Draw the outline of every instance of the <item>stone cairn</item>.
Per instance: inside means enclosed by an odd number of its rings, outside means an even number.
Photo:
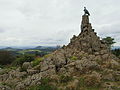
[[[88,15],[84,15],[82,16],[81,29],[81,33],[77,36],[74,35],[72,39],[71,40],[71,41],[68,46],[72,48],[74,47],[78,49],[77,50],[86,52],[90,54],[100,54],[103,53],[101,54],[109,53],[109,50],[107,46],[104,42],[105,41],[100,40],[100,38],[98,37],[96,32],[94,32],[94,28],[93,30],[90,22],[89,24],[89,16]]]

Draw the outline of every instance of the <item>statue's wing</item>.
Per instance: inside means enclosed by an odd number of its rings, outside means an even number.
[[[90,14],[88,10],[87,9],[86,12],[89,16]]]

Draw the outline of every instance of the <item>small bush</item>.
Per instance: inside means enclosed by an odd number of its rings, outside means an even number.
[[[91,75],[87,75],[89,76],[86,76],[84,81],[86,85],[86,86],[91,87],[91,86],[94,87],[99,86],[101,83],[100,79],[97,77]]]
[[[113,75],[115,79],[115,81],[120,81],[120,75],[113,74]]]
[[[11,64],[15,59],[15,58],[12,54],[11,52],[7,51],[0,51],[0,64],[3,65]]]
[[[79,86],[81,87],[85,87],[85,82],[83,77],[80,77],[79,82]]]
[[[34,55],[31,55],[27,54],[22,56],[21,56],[16,59],[13,63],[13,65],[18,66],[16,65],[21,65],[25,62],[30,62],[34,60]]]
[[[51,54],[48,54],[43,57],[46,58],[47,58],[51,56]]]
[[[75,56],[72,56],[71,58],[70,56],[70,60],[75,60],[79,59]]]
[[[36,58],[33,62],[32,60],[32,65],[35,66],[39,64],[44,58],[38,58],[40,57]]]
[[[16,68],[18,67],[14,67],[8,66],[9,67],[5,67],[0,71],[0,75],[7,73],[12,70],[18,69]]]
[[[58,90],[58,88],[56,86],[50,85],[51,79],[49,78],[42,78],[41,81],[41,85],[33,86],[28,89],[29,90]]]
[[[96,58],[96,62],[101,65],[102,63],[103,65],[103,60],[97,59]]]
[[[0,64],[0,68],[3,68],[5,66],[1,65]]]
[[[41,85],[50,84],[48,83],[52,80],[49,78],[42,78],[41,81]]]
[[[41,85],[39,86],[34,86],[29,88],[28,90],[58,90],[57,87],[50,85]]]
[[[66,83],[74,79],[73,78],[73,77],[66,75],[61,75],[60,78],[60,82],[62,83]]]
[[[100,88],[98,85],[96,87],[93,83],[93,85],[88,85],[89,81],[88,84],[85,77],[80,77],[79,81],[79,85],[77,89],[78,90],[103,90],[101,89]],[[93,80],[92,82],[94,82]],[[87,84],[86,85],[86,83],[87,83]]]
[[[9,83],[1,82],[3,83],[0,83],[2,85],[12,87],[14,86]]]

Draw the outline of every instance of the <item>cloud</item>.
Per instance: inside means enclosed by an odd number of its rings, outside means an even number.
[[[0,33],[5,33],[3,32],[7,31],[2,28],[0,28]]]
[[[93,0],[46,0],[1,0],[0,3],[0,40],[1,38],[0,46],[7,46],[5,45],[11,46],[15,45],[19,46],[23,46],[50,45],[59,45],[68,44],[70,39],[74,34],[77,35],[81,32],[80,31],[79,29],[81,20],[81,16],[83,13],[83,7],[86,6],[90,12],[91,13],[90,20],[91,24],[92,22],[93,27],[98,34],[99,35],[103,37],[109,35],[115,38],[116,39],[119,45],[120,40],[119,38],[120,34],[119,32],[120,20],[119,22],[120,14],[120,7],[119,5],[120,1],[118,0],[101,0],[99,1]]]

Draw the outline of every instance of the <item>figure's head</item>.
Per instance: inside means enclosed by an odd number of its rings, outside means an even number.
[[[86,7],[83,8],[86,9]]]

